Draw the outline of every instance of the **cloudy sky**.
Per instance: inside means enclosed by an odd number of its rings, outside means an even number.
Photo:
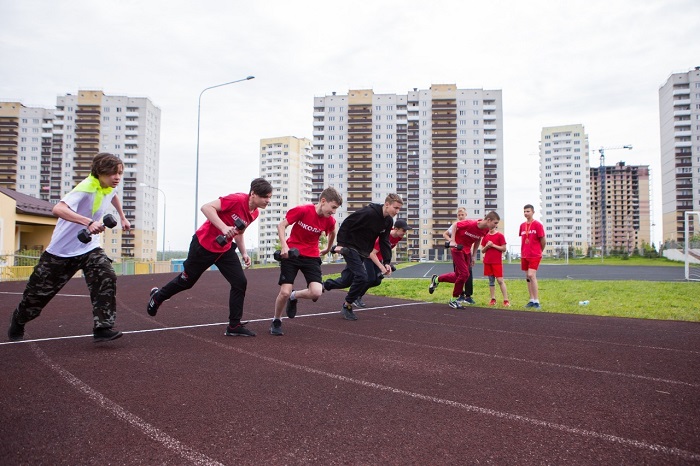
[[[186,249],[194,229],[194,183],[198,94],[206,87],[254,75],[256,79],[207,91],[202,98],[199,204],[232,192],[246,191],[258,172],[259,139],[287,135],[312,138],[313,97],[368,87],[379,93],[405,93],[413,88],[427,89],[433,83],[453,83],[462,88],[503,89],[506,205],[501,213],[509,243],[515,242],[525,200],[539,206],[538,175],[538,145],[541,127],[581,123],[589,136],[590,147],[634,145],[633,151],[607,151],[607,165],[623,160],[630,164],[646,164],[652,166],[655,228],[651,239],[661,241],[661,182],[659,156],[658,90],[672,72],[683,72],[700,65],[700,2],[696,0],[544,0],[438,1],[412,0],[298,1],[70,0],[0,0],[0,100],[19,101],[28,106],[54,107],[58,96],[84,89],[99,89],[108,94],[150,98],[162,111],[160,187],[167,196],[167,248]],[[591,165],[600,163],[597,151],[591,155]],[[250,233],[249,246],[258,240]]]

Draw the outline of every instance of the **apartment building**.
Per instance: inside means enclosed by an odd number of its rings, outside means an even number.
[[[582,124],[568,125],[542,128],[540,143],[540,176],[541,218],[547,238],[547,244],[544,254],[550,255],[565,249],[581,254],[587,254],[591,235],[591,194],[589,164],[589,148],[588,137]]]
[[[604,176],[603,180],[600,167],[592,167],[590,171],[590,180],[592,196],[591,208],[595,224],[592,241],[597,250],[624,252],[630,254],[642,248],[643,244],[651,245],[651,225],[650,172],[649,166],[631,166],[622,161],[612,166],[604,166],[602,171]],[[603,203],[599,201],[605,197],[605,215],[603,216]]]
[[[36,107],[28,107],[19,102],[0,102],[0,187],[7,188],[39,199],[48,200],[49,196],[53,132],[54,110]]]
[[[661,157],[663,240],[685,242],[684,223],[685,211],[700,211],[700,66],[691,71],[672,74],[659,90],[660,135]],[[691,236],[700,232],[700,224],[696,221],[688,227]]]
[[[345,202],[336,215],[339,222],[350,213],[370,202],[382,203],[389,193],[398,193],[404,200],[404,207],[399,215],[414,227],[397,249],[397,257],[401,260],[433,259],[444,254],[442,234],[456,218],[456,209],[461,206],[467,209],[469,218],[481,218],[490,210],[502,211],[504,205],[502,99],[500,90],[459,89],[456,84],[434,84],[428,89],[414,89],[404,94],[379,94],[370,89],[351,90],[345,95],[333,94],[314,98],[313,165],[313,192],[315,196],[327,186],[333,186],[344,196]]]
[[[129,232],[107,230],[104,247],[109,256],[151,260],[156,258],[158,195],[157,189],[160,139],[160,110],[149,99],[124,96],[109,96],[97,90],[81,90],[76,94],[68,94],[57,97],[55,110],[24,107],[21,103],[0,102],[0,186],[56,203],[78,183],[89,175],[92,159],[99,152],[109,152],[119,156],[124,161],[125,173],[118,190],[125,214],[134,228]]]
[[[272,201],[268,207],[262,210],[258,222],[258,260],[265,263],[274,261],[273,256],[274,252],[279,246],[279,240],[277,226],[289,209],[298,205],[316,202],[320,193],[312,196],[312,167],[311,140],[289,136],[260,139],[260,151],[259,170],[260,176],[270,182],[274,189]]]

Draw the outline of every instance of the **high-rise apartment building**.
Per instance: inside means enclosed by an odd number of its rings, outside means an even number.
[[[627,165],[622,161],[613,166],[605,166],[603,172],[605,177],[603,186],[600,174],[600,167],[592,167],[590,171],[590,179],[592,198],[591,207],[595,225],[593,233],[592,243],[598,250],[605,249],[606,253],[613,251],[624,252],[630,254],[642,248],[643,244],[651,245],[651,235],[650,171],[649,166],[633,166]],[[603,190],[606,201],[605,206],[605,219],[602,212],[603,205],[600,201],[603,197]]]
[[[258,260],[264,263],[274,261],[273,255],[279,241],[277,226],[289,209],[302,204],[316,202],[318,195],[312,198],[312,169],[311,140],[289,136],[261,139],[259,169],[260,176],[270,182],[274,189],[272,201],[268,207],[262,210],[259,218],[258,243]]]
[[[49,196],[54,114],[53,110],[36,107],[27,107],[18,102],[0,102],[0,186],[40,199],[48,200]]]
[[[685,242],[684,223],[685,211],[700,211],[700,66],[691,71],[672,74],[659,90],[660,134],[661,156],[663,240]],[[700,225],[695,223],[688,228],[691,236],[700,232]]]
[[[540,178],[541,218],[547,238],[547,244],[544,254],[551,254],[562,249],[571,249],[580,254],[587,254],[591,235],[591,196],[589,162],[589,148],[588,137],[582,124],[576,124],[552,127],[544,127],[541,132],[540,149]]]
[[[383,203],[389,193],[398,193],[404,200],[404,206],[398,217],[406,219],[413,229],[398,247],[397,256],[402,259],[434,258],[443,254],[443,233],[456,218],[456,209],[461,206],[467,209],[469,218],[482,218],[488,211],[495,210],[502,215],[504,206],[502,99],[500,90],[460,89],[454,84],[434,84],[428,89],[414,89],[405,94],[378,94],[370,89],[350,90],[347,95],[330,95],[314,98],[313,165],[313,194],[317,195],[327,186],[334,186],[344,196],[344,204],[336,216],[339,222],[350,213],[370,202]]]
[[[118,190],[125,214],[133,226],[130,232],[106,230],[104,249],[112,257],[126,257],[152,260],[156,258],[158,190],[145,188],[141,184],[157,188],[160,138],[160,110],[149,99],[124,96],[107,96],[101,91],[81,90],[76,94],[58,96],[55,110],[28,108],[19,103],[7,102],[0,103],[0,185],[55,203],[90,173],[92,159],[99,152],[110,152],[124,160],[124,176]]]

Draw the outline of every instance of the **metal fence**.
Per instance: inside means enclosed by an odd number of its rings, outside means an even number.
[[[41,251],[26,251],[16,252],[0,253],[0,281],[16,281],[27,280],[31,274],[38,261]],[[182,266],[183,260],[161,261],[139,261],[127,259],[115,259],[113,263],[113,267],[117,275],[135,275],[159,273],[178,272],[183,270]],[[75,277],[81,277],[83,272],[78,272]]]

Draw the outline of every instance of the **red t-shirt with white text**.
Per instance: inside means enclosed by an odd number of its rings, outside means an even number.
[[[296,248],[300,251],[300,256],[317,258],[320,257],[319,244],[319,239],[322,233],[328,235],[335,230],[336,225],[336,221],[334,217],[323,217],[316,212],[316,206],[313,204],[306,204],[292,208],[288,211],[285,218],[292,227],[290,234],[286,241],[289,248]]]
[[[235,220],[239,218],[249,226],[259,215],[259,209],[249,210],[249,195],[244,193],[238,193],[225,196],[219,198],[221,203],[221,209],[218,213],[219,218],[228,226],[234,226]],[[223,233],[208,220],[196,231],[196,235],[201,246],[210,252],[221,253],[228,251],[231,247],[230,241],[224,246],[219,245],[216,241],[216,237]]]
[[[519,230],[519,234],[521,238],[521,257],[526,259],[531,258],[542,258],[542,249],[540,239],[545,236],[544,227],[539,221],[534,220],[529,224],[526,222],[522,223]]]
[[[462,244],[465,249],[471,249],[474,243],[480,240],[490,231],[487,227],[483,229],[478,227],[478,220],[464,220],[456,223],[455,226],[456,231],[454,233],[453,239],[456,244]]]

